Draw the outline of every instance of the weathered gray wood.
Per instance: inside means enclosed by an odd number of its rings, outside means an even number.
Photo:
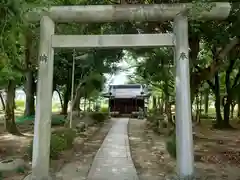
[[[40,33],[39,56],[39,61],[38,78],[37,89],[36,114],[34,126],[34,138],[33,149],[32,172],[32,179],[36,178],[38,180],[44,180],[48,178],[49,168],[50,141],[51,129],[52,104],[52,92],[53,70],[53,65],[54,51],[51,45],[51,37],[54,33],[54,23],[48,16],[43,16],[40,22],[41,26],[40,27]]]
[[[88,23],[95,22],[107,22],[130,21],[162,21],[171,20],[178,14],[183,11],[187,9],[194,9],[193,4],[179,4],[174,4],[147,5],[99,5],[77,6],[54,6],[44,10],[42,8],[36,9],[26,14],[27,20],[31,22],[38,22],[43,15],[47,15],[55,21],[58,22],[84,22]],[[231,9],[231,5],[227,2],[221,3],[215,3],[210,11],[208,10],[200,9],[200,16],[195,16],[191,10],[188,15],[195,19],[222,19],[226,18],[229,14]]]
[[[176,74],[176,126],[177,158],[177,162],[178,172],[181,179],[187,176],[192,176],[194,167],[193,148],[192,125],[191,112],[190,89],[190,83],[189,60],[189,55],[188,32],[188,20],[186,16],[179,15],[175,18],[174,23],[174,33],[176,38],[175,52]]]
[[[126,34],[122,35],[56,35],[52,36],[52,47],[57,48],[82,48],[80,49],[87,48],[107,48],[128,47],[150,47],[169,46],[173,46],[173,35],[171,34],[136,34],[132,35],[128,34],[129,35]]]

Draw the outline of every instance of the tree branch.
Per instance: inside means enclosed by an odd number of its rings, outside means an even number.
[[[239,43],[239,39],[238,37],[234,37],[234,38],[230,40],[230,42],[225,46],[226,47],[222,49],[218,54],[217,58],[220,60],[224,60],[224,59],[229,52]]]
[[[232,88],[235,88],[237,85],[240,78],[240,68],[234,80],[234,82]]]
[[[212,90],[216,89],[215,88],[215,85],[209,80],[207,80],[207,82]]]
[[[213,53],[213,61],[209,67],[203,69],[199,69],[198,67],[198,72],[194,72],[191,76],[192,78],[191,83],[191,87],[193,88],[192,92],[196,92],[196,91],[201,83],[205,80],[211,80],[214,76],[215,74],[224,63],[224,59],[229,52],[239,43],[239,38],[237,37],[232,38],[229,43],[221,50],[220,50],[218,54],[216,54],[215,50],[217,50],[213,47],[212,49]]]

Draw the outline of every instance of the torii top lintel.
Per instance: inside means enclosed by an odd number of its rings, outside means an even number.
[[[27,13],[26,17],[29,22],[35,22],[40,21],[42,16],[49,16],[53,21],[58,22],[83,22],[87,23],[96,22],[112,22],[135,21],[165,21],[174,19],[175,16],[180,13],[186,13],[187,11],[189,17],[196,20],[200,19],[204,20],[223,19],[227,18],[230,13],[231,9],[231,4],[227,2],[216,2],[214,3],[210,3],[197,7],[197,14],[194,10],[194,4],[189,3],[171,4],[162,4],[140,5],[104,5],[68,6],[53,6],[49,8],[45,9],[41,8],[37,9],[33,9],[33,11]]]

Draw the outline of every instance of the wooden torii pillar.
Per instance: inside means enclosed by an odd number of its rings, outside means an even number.
[[[146,47],[159,47],[163,46],[174,47],[176,68],[176,123],[177,145],[177,161],[178,173],[181,178],[192,176],[194,172],[193,143],[192,132],[191,107],[190,96],[189,58],[188,31],[188,16],[195,20],[200,19],[206,20],[217,19],[224,19],[229,15],[231,8],[230,3],[210,3],[211,8],[206,10],[204,5],[202,9],[200,8],[197,16],[191,10],[194,4],[172,4],[150,5],[100,5],[78,6],[56,6],[45,9],[34,10],[26,15],[27,20],[31,22],[41,22],[40,33],[39,62],[36,115],[34,127],[34,139],[32,169],[32,175],[28,177],[32,180],[45,180],[49,178],[49,154],[51,127],[52,84],[54,53],[54,48],[87,48]],[[149,34],[127,35],[54,35],[54,22],[84,22],[88,23],[111,22],[137,21],[141,22],[145,21],[166,21],[169,20],[174,20],[174,34]]]

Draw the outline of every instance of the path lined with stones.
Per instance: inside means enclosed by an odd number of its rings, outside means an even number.
[[[95,157],[87,178],[89,180],[138,180],[137,173],[131,158],[129,143],[128,134],[128,124],[129,118],[120,118],[115,121],[111,129],[106,137],[103,142]]]

